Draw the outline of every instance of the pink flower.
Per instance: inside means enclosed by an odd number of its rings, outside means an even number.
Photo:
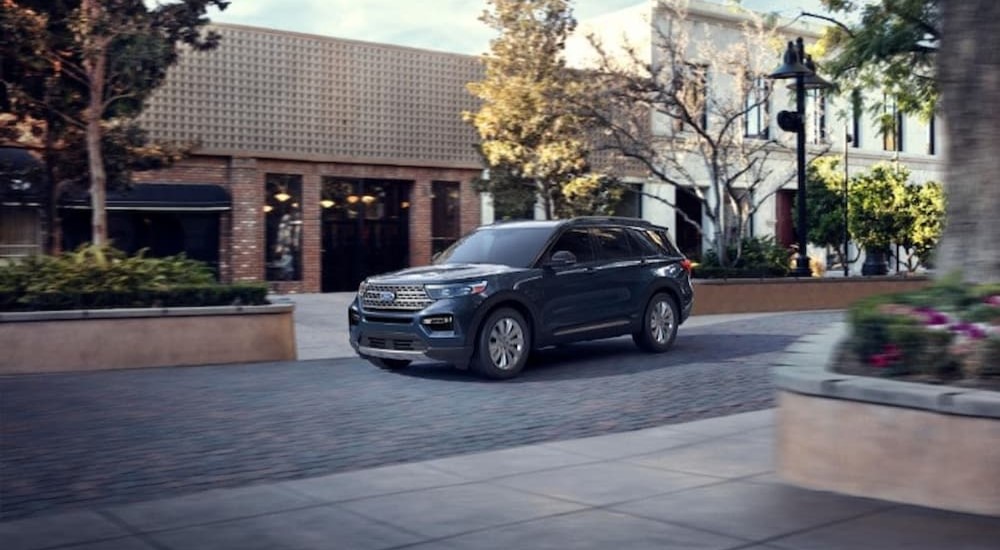
[[[947,315],[928,307],[922,307],[915,310],[920,316],[923,323],[928,326],[935,326],[947,324],[948,320]]]
[[[985,304],[996,307],[1000,307],[1000,295],[992,295],[985,298],[984,301]]]

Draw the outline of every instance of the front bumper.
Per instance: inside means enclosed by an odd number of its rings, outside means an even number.
[[[468,298],[436,301],[422,311],[406,312],[365,311],[357,299],[349,306],[349,340],[352,347],[362,358],[380,358],[416,361],[429,361],[449,363],[464,369],[471,358],[473,346],[469,326],[475,309]],[[452,323],[448,330],[436,330],[423,323],[425,319],[444,316],[451,315]]]

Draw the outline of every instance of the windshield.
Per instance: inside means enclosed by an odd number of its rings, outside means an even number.
[[[529,267],[540,253],[553,229],[552,227],[510,227],[506,228],[486,227],[470,233],[445,250],[433,263],[437,265],[451,263],[499,264],[514,267]]]

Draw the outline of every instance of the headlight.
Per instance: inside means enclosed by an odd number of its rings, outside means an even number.
[[[362,280],[359,284],[358,290],[358,294],[359,296],[363,296],[367,288],[368,284],[367,278],[366,280]]]
[[[425,285],[425,290],[428,296],[435,300],[463,296],[479,294],[485,291],[487,287],[487,281],[451,284],[433,284]]]

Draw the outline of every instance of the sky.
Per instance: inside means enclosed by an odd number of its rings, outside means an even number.
[[[487,53],[493,32],[477,18],[487,6],[486,0],[233,0],[223,13],[213,9],[208,15],[213,21],[272,28],[291,31],[474,55]],[[819,11],[819,0],[743,0],[743,6],[765,12],[775,12],[787,17],[795,17],[804,10]],[[575,17],[580,20],[641,3],[643,0],[571,0]],[[724,4],[726,0],[712,0]]]

